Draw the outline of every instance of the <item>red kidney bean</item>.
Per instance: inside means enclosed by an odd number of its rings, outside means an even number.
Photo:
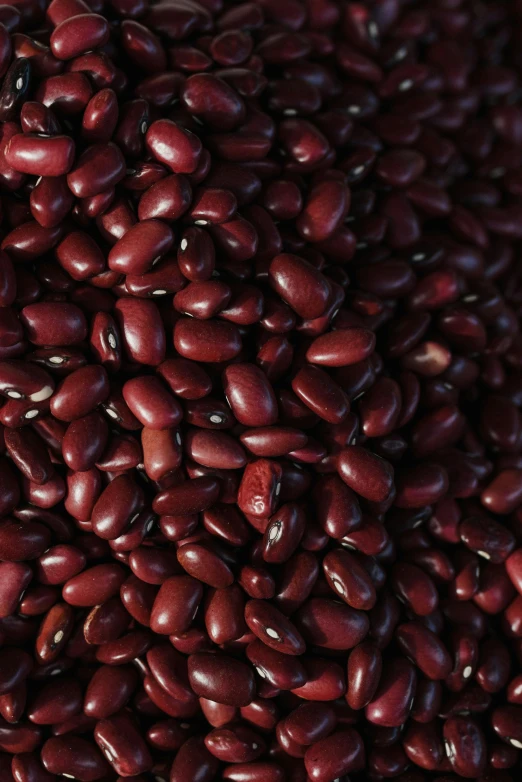
[[[346,696],[346,700],[351,709],[358,710],[364,708],[372,699],[375,694],[380,678],[382,670],[382,659],[380,651],[372,641],[364,641],[353,649],[349,656],[347,669],[348,689]]]
[[[196,135],[178,125],[170,120],[159,119],[150,125],[146,134],[146,144],[149,151],[158,161],[165,164],[176,174],[189,174],[195,171],[198,164],[202,148],[201,143]]]
[[[370,576],[365,569],[356,559],[353,555],[348,552],[339,549],[330,551],[323,560],[323,569],[328,583],[332,590],[345,602],[352,607],[361,610],[370,610],[376,602],[376,592]]]
[[[134,669],[130,666],[121,665],[117,666],[105,666],[98,668],[88,685],[83,705],[85,714],[100,720],[110,717],[126,705],[132,695],[137,683],[137,675]]]
[[[85,555],[80,550],[73,546],[68,544],[59,544],[47,550],[37,561],[37,571],[38,579],[41,584],[50,585],[62,584],[79,573],[84,569],[86,562]]]
[[[238,505],[242,511],[255,517],[269,517],[275,512],[281,490],[282,470],[280,463],[264,459],[260,459],[246,465],[240,485],[237,499]]]
[[[161,515],[167,514],[188,515],[198,513],[213,505],[218,498],[220,491],[220,485],[217,478],[202,476],[173,487],[157,494],[153,502],[153,511]]]
[[[380,726],[391,727],[402,725],[410,712],[412,707],[416,681],[416,674],[414,666],[406,660],[401,658],[397,658],[385,664],[378,688],[375,695],[365,709],[365,716],[372,723]]]
[[[305,640],[318,646],[330,649],[351,649],[363,640],[369,630],[369,621],[363,613],[335,601],[319,598],[310,598],[298,611],[295,617],[297,626],[301,631]]]
[[[486,762],[486,748],[484,736],[479,726],[470,718],[460,717],[452,717],[444,723],[443,731],[446,753],[452,767],[458,774],[469,778],[480,774],[484,769]]]
[[[216,320],[192,321],[186,318],[181,318],[176,324],[174,331],[174,345],[179,354],[184,358],[196,361],[209,362],[216,362],[227,361],[237,356],[241,350],[241,337],[237,327],[232,324]]]
[[[188,660],[188,674],[191,687],[200,696],[231,706],[246,706],[253,700],[255,691],[253,674],[249,666],[230,657],[205,653],[199,653],[190,656]]]
[[[328,284],[324,276],[305,260],[290,254],[282,254],[275,257],[270,264],[269,273],[269,280],[272,287],[297,314],[305,318],[313,318],[321,316],[325,310],[329,293]]]
[[[101,367],[90,365],[76,370],[62,381],[51,401],[51,413],[60,420],[69,422],[81,418],[89,413],[106,399],[109,393],[109,384],[106,371]]]
[[[4,435],[5,448],[14,464],[26,479],[38,485],[44,485],[53,475],[53,466],[43,441],[36,433],[25,428],[7,429]]]
[[[262,370],[252,364],[233,364],[226,368],[223,375],[225,395],[234,415],[239,422],[247,426],[269,426],[276,422],[278,415],[276,399],[271,386]]]
[[[94,733],[96,742],[110,764],[118,774],[128,777],[134,774],[139,774],[151,770],[153,763],[152,758],[145,742],[138,731],[137,727],[130,717],[124,713],[120,713],[97,723]]]
[[[108,262],[109,268],[116,272],[133,275],[143,274],[149,271],[155,261],[159,260],[170,248],[173,242],[173,234],[168,225],[158,220],[144,220],[131,227],[116,243],[111,249],[108,256]]]
[[[363,743],[359,733],[350,728],[339,731],[326,738],[322,739],[311,746],[306,752],[304,761],[309,777],[317,782],[323,782],[363,768],[365,763],[365,752]]]
[[[248,658],[261,678],[280,690],[290,690],[304,685],[307,679],[305,670],[300,662],[289,656],[267,646],[258,639],[248,645],[246,652]]]
[[[298,505],[290,503],[282,506],[270,520],[264,532],[262,554],[265,561],[269,563],[278,563],[287,562],[299,544],[305,529],[306,519],[304,512]]]
[[[241,591],[236,584],[223,589],[217,589],[208,595],[204,613],[206,629],[211,640],[218,645],[238,639],[245,634],[247,628],[243,618],[244,604],[245,600]]]
[[[26,133],[13,136],[10,141],[5,151],[5,161],[16,171],[37,176],[54,177],[61,176],[68,173],[73,164],[75,152],[75,146],[71,137],[58,135],[45,138],[35,134]]]
[[[50,774],[68,775],[83,782],[90,782],[101,778],[108,772],[109,766],[94,743],[83,738],[75,736],[50,737],[42,747],[41,758],[45,768]]]
[[[100,564],[85,570],[67,581],[63,588],[63,596],[67,603],[73,606],[91,607],[103,603],[118,593],[119,589],[125,578],[125,572],[121,566],[116,564]]]
[[[217,772],[219,766],[219,762],[207,749],[201,737],[191,737],[183,744],[177,753],[172,766],[170,776],[170,782],[183,782],[191,776],[201,782],[211,782]]]
[[[438,594],[435,586],[430,576],[421,569],[415,565],[404,563],[395,565],[392,574],[392,585],[398,597],[407,603],[414,613],[420,616],[427,616],[435,610],[438,604]]]
[[[451,659],[448,652],[438,637],[431,631],[420,624],[410,622],[399,626],[396,631],[396,638],[400,647],[428,678],[436,680],[445,679],[451,671]]]
[[[170,577],[163,583],[154,602],[150,621],[152,630],[157,633],[167,635],[175,633],[183,633],[188,629],[194,618],[203,594],[203,589],[200,583],[190,576],[185,575],[177,576]]]
[[[132,520],[142,509],[144,500],[141,488],[126,473],[116,477],[105,489],[97,500],[92,512],[91,521],[93,530],[99,537],[109,540],[117,538],[125,529]]]
[[[366,499],[375,502],[382,502],[387,500],[392,490],[393,469],[389,463],[359,446],[351,446],[340,453],[338,459],[338,468],[340,476],[349,487]]]
[[[349,404],[348,399],[340,386],[332,380],[326,372],[311,365],[306,365],[297,373],[292,382],[292,389],[303,403],[322,419],[332,424],[339,423],[345,418],[349,411]]]
[[[206,583],[215,588],[219,589],[228,587],[233,583],[234,577],[228,565],[212,550],[202,545],[187,543],[178,549],[177,555],[179,563],[188,574],[202,582]]]
[[[77,160],[75,165],[67,175],[67,181],[70,189],[77,198],[85,198],[95,196],[116,185],[125,176],[125,166],[123,157],[118,147],[110,141],[109,143],[94,144],[86,149]]]
[[[260,600],[249,600],[245,607],[245,621],[252,632],[266,645],[284,654],[295,655],[302,654],[305,648],[305,644],[299,632],[289,620],[274,607]]]

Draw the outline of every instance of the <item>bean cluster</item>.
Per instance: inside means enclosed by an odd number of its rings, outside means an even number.
[[[0,782],[214,782],[378,782],[392,777],[404,782],[517,782],[522,772],[522,98],[522,2],[518,0],[228,0],[12,0],[0,10]]]

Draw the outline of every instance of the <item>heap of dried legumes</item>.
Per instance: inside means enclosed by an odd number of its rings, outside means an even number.
[[[262,0],[12,0],[0,12],[0,782],[327,782],[520,781],[522,770],[522,0]]]

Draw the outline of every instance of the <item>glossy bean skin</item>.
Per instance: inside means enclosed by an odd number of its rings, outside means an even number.
[[[151,627],[154,632],[167,635],[175,633],[183,633],[191,625],[203,594],[203,589],[200,583],[191,577],[186,575],[173,576],[164,582],[154,602],[151,618]]]
[[[389,463],[377,456],[357,446],[352,446],[339,454],[338,467],[340,476],[347,485],[366,499],[376,502],[383,502],[389,497],[392,489],[393,469]]]
[[[152,766],[153,762],[147,747],[132,720],[126,714],[122,713],[97,723],[94,733],[95,740],[109,762],[116,772],[124,776],[129,776],[148,771]]]
[[[483,770],[485,763],[485,740],[481,730],[471,719],[453,717],[446,721],[443,729],[446,751],[452,766],[460,775],[468,778],[472,777]]]
[[[317,742],[305,752],[305,765],[310,778],[319,782],[324,782],[338,775],[342,775],[351,771],[360,770],[364,765],[365,757],[363,744],[360,735],[354,729],[345,729]]]
[[[330,378],[328,374],[319,368],[311,365],[306,365],[297,373],[292,382],[292,389],[302,402],[316,414],[329,423],[338,424],[344,419],[349,411],[349,402],[341,388]]]
[[[111,0],[16,0],[0,9],[0,626],[0,780],[50,782],[59,777],[106,782],[214,782],[331,782],[360,779],[515,781],[522,741],[519,664],[522,660],[522,417],[519,241],[522,237],[522,111],[518,105],[520,3],[449,0],[427,4],[273,0],[252,2]]]
[[[328,553],[323,561],[323,567],[327,581],[336,594],[346,603],[356,609],[369,610],[374,606],[376,599],[376,593],[371,579],[365,570],[349,552],[338,549]]]
[[[205,782],[211,782],[215,775],[219,766],[219,762],[207,749],[201,737],[191,737],[181,747],[177,754],[171,769],[170,782],[182,782],[186,779],[192,777]]]
[[[119,326],[125,351],[131,360],[153,366],[161,364],[165,356],[166,344],[165,332],[155,302],[127,298],[118,300],[115,310],[116,319]]]
[[[99,719],[106,719],[120,710],[130,699],[137,682],[137,675],[132,667],[122,665],[120,666],[103,666],[98,669],[86,689],[83,708],[86,715]]]
[[[273,288],[300,317],[308,318],[320,317],[325,309],[329,291],[326,281],[322,275],[303,259],[290,254],[282,254],[274,258],[270,266],[270,281]]]
[[[92,365],[78,369],[62,381],[51,401],[51,411],[55,417],[62,421],[71,422],[88,414],[98,405],[105,401],[109,393],[109,385],[106,371],[101,367]]]
[[[255,690],[253,674],[249,666],[226,656],[201,653],[189,656],[188,665],[189,680],[192,688],[198,695],[232,706],[247,706],[253,699]]]
[[[67,581],[63,588],[63,596],[68,604],[89,607],[103,603],[118,592],[125,575],[123,570],[118,564],[112,565],[95,565]]]
[[[247,602],[245,609],[245,621],[252,632],[265,644],[275,650],[288,655],[297,655],[302,654],[305,648],[305,643],[301,635],[291,622],[275,608],[259,600],[252,600]]]
[[[215,363],[232,359],[238,355],[241,349],[241,337],[237,327],[231,324],[215,320],[195,321],[182,317],[176,324],[174,330],[174,345],[181,357],[195,361]]]
[[[264,373],[258,368],[253,365],[245,364],[232,364],[224,371],[224,387],[227,400],[237,420],[246,426],[269,426],[276,422],[278,413],[276,400],[272,389]]]
[[[94,743],[80,737],[71,736],[53,737],[47,740],[42,749],[42,762],[48,772],[54,774],[68,774],[86,782],[98,779],[109,770],[109,766]]]
[[[266,517],[272,515],[276,508],[278,498],[281,490],[282,468],[277,462],[261,459],[250,463],[245,468],[239,489],[238,498],[238,504],[243,513],[261,517]]]
[[[386,727],[394,727],[402,724],[409,713],[412,705],[416,681],[416,674],[414,666],[406,660],[398,658],[385,665],[376,694],[365,708],[366,718],[374,724]]]

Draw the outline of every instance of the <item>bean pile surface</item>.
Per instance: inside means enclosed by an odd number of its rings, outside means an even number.
[[[522,772],[522,0],[255,0],[13,0],[0,10],[0,781],[8,782],[375,782],[392,778],[403,782],[518,782]]]

